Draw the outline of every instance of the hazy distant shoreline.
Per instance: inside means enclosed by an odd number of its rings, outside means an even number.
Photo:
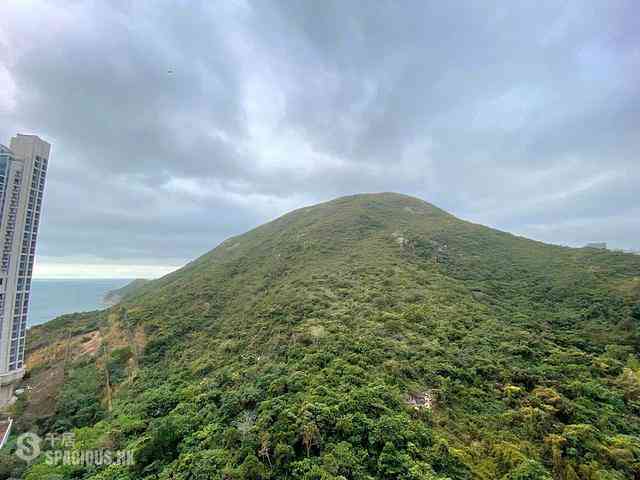
[[[29,326],[39,325],[65,314],[88,311],[106,308],[110,305],[104,302],[106,294],[123,287],[135,279],[128,278],[122,279],[75,279],[33,278],[32,283],[32,288],[30,309],[28,321]]]

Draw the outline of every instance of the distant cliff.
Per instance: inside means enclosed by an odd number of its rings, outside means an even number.
[[[144,279],[136,279],[124,286],[118,289],[111,290],[106,293],[103,298],[103,303],[108,306],[112,306],[117,304],[137,290],[146,284],[150,280]]]

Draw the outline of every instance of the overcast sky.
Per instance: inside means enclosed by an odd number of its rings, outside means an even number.
[[[544,241],[575,246],[592,241],[608,241],[613,248],[640,249],[640,6],[635,0],[498,2],[390,1],[162,1],[0,0],[0,144],[17,132],[38,134],[53,144],[39,244],[38,275],[89,277],[157,276],[205,252],[223,240],[297,207],[358,192],[396,191],[420,197],[463,218]]]

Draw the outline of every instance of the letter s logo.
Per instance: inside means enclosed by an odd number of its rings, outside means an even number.
[[[17,444],[16,455],[24,461],[29,462],[33,461],[40,455],[41,451],[40,444],[41,446],[41,439],[37,434],[29,432],[20,435],[17,439]]]

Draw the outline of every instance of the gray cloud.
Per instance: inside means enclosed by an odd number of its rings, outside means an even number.
[[[215,246],[221,240],[297,206],[360,191],[394,190],[417,195],[465,218],[548,241],[573,245],[603,239],[619,247],[640,249],[638,219],[640,94],[640,31],[633,23],[639,12],[635,2],[536,2],[506,5],[502,2],[251,2],[147,2],[31,1],[7,0],[0,18],[0,138],[8,139],[16,130],[41,134],[54,144],[40,249],[42,256],[62,261],[85,256],[134,263],[180,263]]]

